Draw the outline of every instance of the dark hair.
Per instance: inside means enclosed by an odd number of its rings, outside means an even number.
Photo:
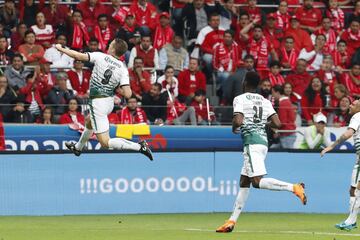
[[[229,29],[230,30],[226,30],[224,33],[224,35],[226,34],[230,34],[233,38],[234,36],[234,31]]]
[[[249,54],[247,54],[244,58],[244,60],[246,60],[250,59],[254,61],[255,61],[255,60],[254,56],[253,56]]]
[[[256,25],[252,28],[255,29],[261,29],[261,31],[263,31],[263,27],[260,25]]]
[[[6,37],[4,35],[0,35],[0,39],[5,39],[6,41]]]
[[[323,36],[325,38],[325,42],[327,40],[326,36],[324,34],[320,34],[318,35],[317,35],[315,40],[316,40],[321,36]]]
[[[78,112],[82,111],[81,110],[81,107],[79,103],[79,100],[75,97],[74,97],[70,99],[69,100],[67,103],[68,105],[68,110],[71,110],[69,109],[70,103],[70,101],[74,100],[75,100],[78,106],[79,107],[75,110]]]
[[[284,87],[278,84],[272,87],[272,89],[273,91],[278,92],[282,95],[284,94]]]
[[[107,21],[108,19],[108,15],[106,14],[101,14],[97,17],[97,21],[98,21],[102,18],[106,18]]]
[[[35,36],[35,33],[31,30],[27,30],[24,35],[24,37],[25,37],[30,34],[34,34]]]
[[[319,79],[321,84],[320,95],[320,96],[322,100],[324,108],[326,103],[326,98],[327,92],[325,86],[322,81],[321,81],[319,77],[315,76],[316,77],[313,77],[310,83],[306,89],[304,93],[305,97],[307,97],[309,101],[310,104],[313,104],[315,99],[316,93],[313,89],[312,86],[312,82],[313,84],[314,79]]]
[[[220,17],[220,14],[216,12],[212,12],[209,17],[209,21],[210,21],[212,17]]]
[[[142,60],[140,61],[144,62],[143,58],[140,56],[136,56],[134,59],[134,63],[136,59],[137,60]]]
[[[247,16],[250,20],[250,16],[248,12],[244,11],[240,11],[239,18],[241,18],[241,16]]]
[[[162,89],[162,85],[160,83],[156,82],[152,84],[154,85],[152,86],[156,86],[159,90],[160,92]]]
[[[334,112],[335,115],[338,116],[342,115],[341,109],[340,108],[340,102],[343,98],[347,98],[349,101],[351,105],[351,98],[348,96],[343,96],[338,103],[337,107]],[[344,119],[347,125],[348,123],[349,125],[351,117],[349,113],[350,112],[350,108],[349,108],[346,113],[345,119]]]
[[[75,14],[73,13],[77,13],[75,12],[80,13],[81,16],[83,16],[83,14],[81,10],[77,9],[73,10],[72,16]]]
[[[258,73],[256,72],[247,72],[245,76],[244,82],[244,86],[251,89],[255,89],[257,88],[259,84],[261,79]]]
[[[195,91],[194,95],[197,96],[206,96],[206,92],[202,89],[199,89]]]
[[[174,67],[170,65],[167,65],[164,70],[165,73],[168,69],[174,69]]]
[[[65,33],[61,32],[60,32],[58,33],[57,33],[55,38],[57,39],[61,36],[65,36],[66,40],[67,39],[67,35]]]
[[[275,66],[281,67],[281,65],[279,61],[274,60],[274,62],[273,60],[270,64],[270,68],[274,67]]]
[[[294,41],[295,41],[294,37],[290,36],[288,36],[283,39],[287,40],[285,39],[290,39]]]
[[[198,58],[190,57],[189,62],[192,60],[198,61],[197,62],[197,64],[200,65],[200,62]]]
[[[15,58],[20,58],[23,62],[23,56],[21,54],[17,53],[16,53],[12,56],[11,61],[12,62],[13,62]]]
[[[53,107],[47,106],[42,110],[41,116],[40,114],[40,119],[42,123],[44,120],[44,119],[43,115],[46,110],[50,110],[51,114],[51,116],[50,120],[53,124],[54,120],[54,112],[52,108]]]
[[[91,42],[95,42],[99,43],[98,39],[94,37],[91,37],[89,41],[89,44]]]
[[[339,40],[337,43],[337,45],[341,43],[344,43],[347,47],[347,45],[346,41],[342,40]]]

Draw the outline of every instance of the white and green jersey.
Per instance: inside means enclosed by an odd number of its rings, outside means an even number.
[[[91,75],[90,84],[90,97],[102,96],[105,97],[110,97],[114,96],[114,91],[118,86],[129,85],[129,75],[128,70],[124,63],[120,61],[112,56],[101,52],[92,52],[88,54],[90,62],[94,63],[94,67]]]
[[[354,114],[351,119],[348,128],[349,128],[353,129],[355,132],[353,136],[354,142],[355,147],[357,155],[358,154],[360,154],[360,112]]]
[[[234,115],[239,113],[243,114],[244,118],[243,123],[240,128],[241,128],[241,135],[243,139],[244,145],[255,144],[259,144],[268,145],[267,136],[265,126],[267,122],[269,117],[276,113],[270,101],[266,99],[262,96],[258,94],[254,93],[245,93],[238,96],[233,100]]]

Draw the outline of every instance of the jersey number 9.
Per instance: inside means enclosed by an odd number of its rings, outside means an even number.
[[[101,81],[102,85],[103,83],[104,85],[109,83],[110,79],[112,76],[113,72],[109,69],[107,69],[104,74],[104,79]]]

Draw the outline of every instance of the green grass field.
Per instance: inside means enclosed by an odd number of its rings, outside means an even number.
[[[215,239],[258,240],[306,240],[310,239],[329,240],[349,240],[360,239],[360,229],[349,232],[340,231],[334,228],[334,224],[344,219],[345,215],[298,214],[264,214],[246,213],[241,216],[233,233],[221,234],[214,231],[218,225],[222,224],[229,214],[173,214],[151,215],[118,215],[96,216],[75,216],[53,217],[0,217],[0,240],[113,240],[211,240]]]

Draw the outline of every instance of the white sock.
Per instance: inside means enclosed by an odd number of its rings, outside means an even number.
[[[113,149],[120,150],[128,150],[139,151],[141,147],[140,144],[136,143],[133,142],[125,139],[119,138],[111,138],[108,143],[109,147]]]
[[[357,219],[357,216],[359,212],[360,204],[360,190],[355,189],[355,197],[350,197],[350,212],[348,217],[345,221],[346,224],[352,224],[356,223]]]
[[[270,178],[262,178],[260,181],[259,185],[260,189],[266,189],[276,191],[286,191],[293,192],[293,184],[288,183],[286,182],[280,181],[276,179]]]
[[[79,140],[76,144],[75,146],[76,148],[77,149],[81,151],[87,143],[91,136],[92,136],[93,132],[93,130],[91,130],[85,127],[84,131],[83,131]]]
[[[236,222],[241,212],[244,207],[245,203],[247,200],[249,193],[250,188],[240,188],[236,199],[234,205],[233,213],[232,214],[229,220]]]

